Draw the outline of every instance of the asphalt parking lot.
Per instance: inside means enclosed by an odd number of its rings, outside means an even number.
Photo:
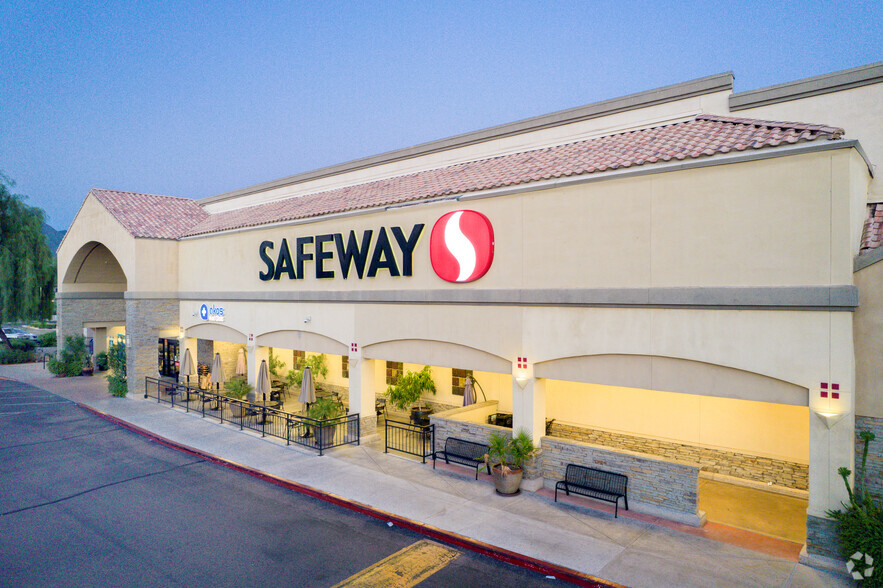
[[[0,584],[7,586],[39,585],[44,586],[152,586],[165,585],[260,586],[286,584],[301,586],[333,586],[424,538],[420,535],[300,494],[166,446],[107,421],[58,396],[18,382],[0,379],[0,475],[4,489],[0,498]],[[533,586],[561,584],[542,575],[462,550],[453,559],[426,577],[420,586]]]

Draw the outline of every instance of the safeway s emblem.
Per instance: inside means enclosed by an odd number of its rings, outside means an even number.
[[[488,218],[479,212],[467,210],[461,210],[445,214],[436,222],[432,230],[430,241],[430,257],[433,268],[437,275],[444,280],[457,283],[470,282],[481,278],[491,266],[494,254],[494,237],[493,228]]]

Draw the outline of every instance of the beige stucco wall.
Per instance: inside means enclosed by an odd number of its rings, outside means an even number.
[[[808,409],[804,407],[621,387],[550,380],[546,388],[546,417],[599,429],[656,438],[706,447],[804,463],[808,463]]]
[[[769,120],[799,121],[818,124],[825,124],[845,128],[845,138],[859,140],[872,165],[879,171],[883,158],[883,134],[880,123],[883,118],[883,100],[881,96],[883,85],[873,84],[846,90],[818,95],[769,105],[749,108],[735,112],[734,116],[757,118]],[[881,173],[876,173],[876,178],[872,180],[868,194],[869,200],[883,200],[883,181],[880,177]]]
[[[496,288],[589,288],[733,286],[790,286],[852,283],[851,260],[857,250],[864,212],[861,190],[867,180],[853,160],[859,156],[851,149],[833,151],[599,182],[463,203],[453,202],[409,207],[397,210],[292,226],[181,241],[179,281],[181,291],[282,293],[303,290],[400,290]],[[408,233],[415,223],[427,224],[414,254],[414,277],[397,279],[381,271],[377,278],[316,280],[314,262],[306,262],[305,279],[261,282],[257,275],[266,268],[257,253],[261,242],[268,239],[276,244],[270,255],[275,259],[284,237],[292,247],[296,237],[355,230],[359,236],[364,230],[399,225]],[[442,281],[431,271],[428,243],[432,225],[443,213],[464,208],[479,210],[493,220],[496,242],[494,265],[481,280],[470,284],[452,284]],[[216,272],[217,262],[232,271]],[[327,266],[339,271],[336,257]]]
[[[880,286],[883,281],[883,263],[876,263],[864,268],[855,274],[855,280],[860,292],[860,305],[855,314],[854,321],[856,348],[856,413],[860,415],[883,418],[883,346],[883,290]]]
[[[58,250],[58,290],[63,293],[84,292],[128,291],[137,295],[144,293],[178,293],[178,242],[170,240],[136,239],[130,235],[96,198],[88,195]],[[100,243],[111,253],[125,274],[126,284],[121,284],[116,278],[112,282],[98,281],[102,275],[94,274],[95,281],[72,283],[65,281],[68,271],[78,260],[78,254],[84,247],[91,248],[93,243]]]

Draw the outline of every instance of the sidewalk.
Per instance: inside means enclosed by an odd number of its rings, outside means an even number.
[[[497,497],[488,476],[483,475],[477,483],[466,468],[427,465],[390,454],[368,444],[333,449],[320,458],[315,452],[247,432],[140,398],[110,398],[103,377],[55,379],[38,364],[0,366],[0,376],[22,381],[60,395],[171,442],[269,476],[310,494],[330,495],[333,501],[347,503],[359,510],[384,510],[395,521],[459,536],[626,586],[765,586],[810,587],[853,586],[847,578],[798,564],[794,545],[710,523],[702,529],[694,529],[622,510],[618,519],[596,503],[576,498],[554,503],[548,490],[511,497]],[[729,542],[711,540],[710,535]]]

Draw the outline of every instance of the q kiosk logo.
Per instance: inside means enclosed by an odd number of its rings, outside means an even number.
[[[430,257],[433,269],[439,277],[448,282],[461,283],[474,281],[482,277],[488,270],[492,264],[494,252],[494,237],[493,228],[488,218],[479,212],[467,210],[446,213],[435,224],[432,230],[430,241]]]

